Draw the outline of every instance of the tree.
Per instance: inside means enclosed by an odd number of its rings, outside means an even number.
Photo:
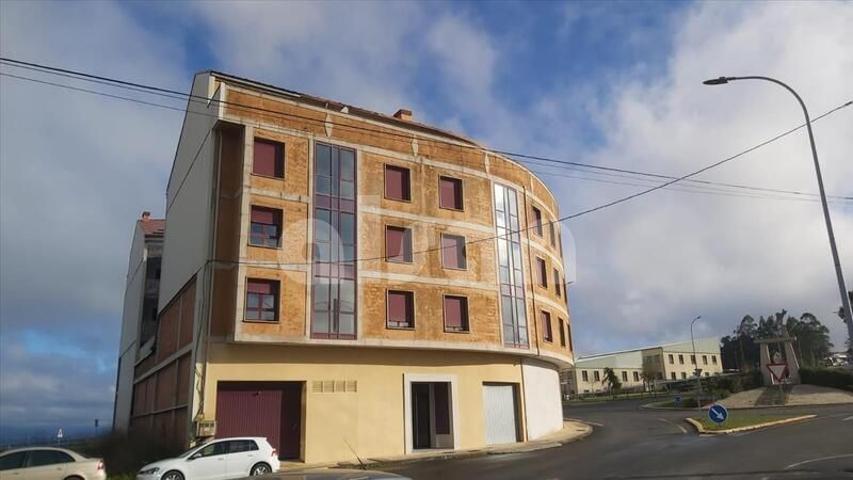
[[[828,328],[822,324],[813,314],[807,312],[802,314],[799,320],[793,317],[789,317],[786,322],[786,327],[790,335],[796,337],[796,342],[800,358],[800,362],[803,366],[814,367],[822,366],[829,355],[833,345],[830,341],[829,332]]]
[[[644,358],[642,369],[640,376],[644,384],[644,389],[649,391],[649,387],[653,385],[657,373],[655,368],[651,361],[647,361],[647,358]]]
[[[607,383],[612,396],[616,392],[621,388],[621,382],[616,374],[613,369],[609,367],[604,367],[604,375],[603,382]]]

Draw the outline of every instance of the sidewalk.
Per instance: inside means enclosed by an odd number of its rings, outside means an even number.
[[[556,447],[584,438],[592,433],[593,429],[590,425],[575,421],[564,421],[562,430],[532,441],[490,446],[476,449],[454,450],[442,450],[438,449],[418,452],[413,454],[384,457],[378,457],[361,459],[361,463],[350,461],[336,463],[316,464],[306,464],[294,462],[281,462],[281,471],[295,471],[319,468],[334,468],[334,467],[380,469],[387,465],[411,463],[426,460],[434,460],[492,455],[527,452]]]
[[[791,391],[787,393],[785,406],[819,405],[853,403],[853,393],[836,389],[804,384],[792,385]],[[718,402],[731,409],[760,407],[759,399],[766,389],[775,389],[779,387],[764,387],[737,393]]]

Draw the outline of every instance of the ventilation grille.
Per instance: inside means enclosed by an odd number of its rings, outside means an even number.
[[[357,381],[353,380],[321,380],[321,381],[312,381],[312,393],[353,393],[357,392]]]

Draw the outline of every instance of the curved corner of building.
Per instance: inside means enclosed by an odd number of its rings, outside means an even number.
[[[524,386],[524,396],[527,430],[528,440],[534,440],[560,430],[563,425],[563,417],[560,390],[560,381],[557,367],[550,363],[533,359],[525,359],[522,363],[522,370]]]

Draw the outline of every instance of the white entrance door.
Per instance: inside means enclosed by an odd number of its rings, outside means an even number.
[[[517,442],[517,426],[515,393],[513,385],[483,384],[483,402],[486,437],[486,444],[490,445],[495,444]]]

